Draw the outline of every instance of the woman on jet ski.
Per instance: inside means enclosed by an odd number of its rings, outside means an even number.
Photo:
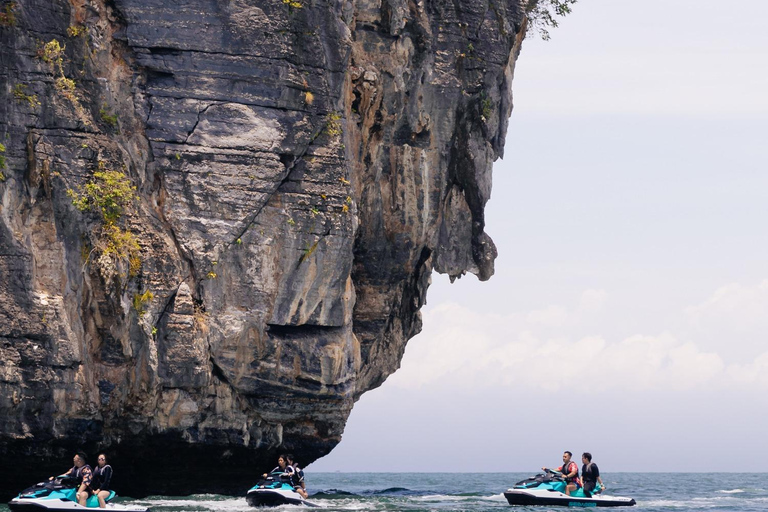
[[[74,466],[63,475],[76,478],[78,483],[78,487],[76,495],[78,503],[83,506],[86,506],[86,501],[92,493],[91,485],[92,481],[92,470],[86,461],[86,456],[84,452],[77,452],[73,459]],[[53,480],[55,477],[51,476],[49,480]]]
[[[281,454],[278,458],[278,466],[273,469],[269,474],[276,473],[281,473],[286,475],[291,476],[294,472],[293,468],[287,463],[287,459],[286,455]],[[268,474],[263,474],[263,478],[267,478]]]
[[[110,485],[112,474],[112,469],[110,465],[106,464],[106,457],[103,453],[98,455],[98,464],[96,468],[93,472],[93,487],[95,488],[94,493],[98,499],[100,508],[106,508],[106,504],[105,500],[110,494]]]

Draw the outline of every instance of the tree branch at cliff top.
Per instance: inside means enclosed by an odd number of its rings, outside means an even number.
[[[557,28],[559,25],[556,17],[563,17],[571,13],[571,6],[579,0],[530,0],[526,8],[528,20],[532,29],[537,31],[542,39],[549,40],[550,36],[548,28]]]

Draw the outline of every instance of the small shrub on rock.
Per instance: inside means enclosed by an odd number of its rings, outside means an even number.
[[[141,264],[139,244],[131,231],[120,226],[121,217],[130,209],[138,198],[135,186],[132,186],[127,176],[122,172],[107,169],[104,163],[100,161],[99,170],[95,172],[92,179],[77,191],[68,188],[67,193],[75,207],[82,212],[92,212],[98,215],[102,224],[102,228],[94,249],[98,250],[101,256],[111,259],[129,260],[129,275],[134,276],[138,271]]]
[[[17,6],[16,2],[7,2],[0,9],[0,26],[7,27],[12,27],[16,26],[17,22],[15,11]]]
[[[27,88],[26,84],[19,83],[14,86],[13,90],[13,94],[16,100],[20,102],[26,102],[33,108],[40,106],[40,102],[36,94],[26,94],[26,88]]]

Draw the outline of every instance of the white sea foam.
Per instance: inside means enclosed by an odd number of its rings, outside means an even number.
[[[369,511],[384,510],[388,508],[384,503],[374,503],[363,501],[359,501],[340,503],[334,501],[333,503],[319,504],[322,507],[327,509],[349,511],[359,511],[364,510]]]
[[[477,497],[456,496],[436,494],[434,495],[415,496],[410,499],[417,501],[464,501],[468,499],[473,499]]]
[[[656,507],[673,508],[690,508],[690,504],[684,501],[664,500],[652,500],[648,501],[643,501],[642,504],[644,508]]]
[[[365,500],[351,498],[327,500],[313,500],[310,495],[309,501],[314,504],[319,508],[350,511],[363,510],[375,510],[381,507],[381,504]],[[255,512],[252,508],[250,512]]]
[[[253,510],[243,498],[220,497],[213,495],[196,495],[188,497],[180,498],[150,497],[146,499],[136,501],[135,503],[144,505],[153,508],[157,507],[177,509],[181,509],[191,512],[206,512],[210,511],[221,512],[244,512]]]
[[[488,496],[466,495],[452,495],[438,494],[408,497],[410,500],[424,502],[452,502],[475,501],[491,501],[495,502],[498,501],[507,502],[502,492],[501,494]]]
[[[734,494],[746,492],[744,490],[740,489],[734,489],[730,490],[721,490],[717,492],[728,494]]]
[[[716,496],[712,497],[695,497],[690,501],[694,501],[698,503],[705,503],[710,502],[715,503],[724,502],[732,502],[736,499],[731,496]]]

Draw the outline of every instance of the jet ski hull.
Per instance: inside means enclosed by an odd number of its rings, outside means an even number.
[[[249,505],[255,507],[271,507],[285,505],[302,505],[306,503],[304,499],[299,494],[294,491],[281,489],[253,489],[247,493],[246,498]]]
[[[75,502],[61,498],[57,499],[21,498],[16,497],[7,504],[12,512],[84,512],[88,511],[95,512],[100,510],[118,512],[151,512],[147,507],[141,507],[107,503],[105,509],[98,508],[98,505],[85,507]]]
[[[637,503],[631,498],[607,496],[608,495],[595,495],[589,498],[569,496],[557,491],[547,490],[523,490],[511,489],[504,493],[504,495],[510,505],[530,505],[580,507],[608,507],[633,506]]]
[[[86,500],[86,506],[80,505],[76,499],[76,490],[73,484],[73,480],[57,476],[56,480],[41,482],[25,490],[7,504],[12,512],[82,512],[100,510],[98,498],[92,495]],[[106,509],[115,512],[150,512],[147,507],[115,504],[110,501],[117,496],[112,490],[107,498]]]

